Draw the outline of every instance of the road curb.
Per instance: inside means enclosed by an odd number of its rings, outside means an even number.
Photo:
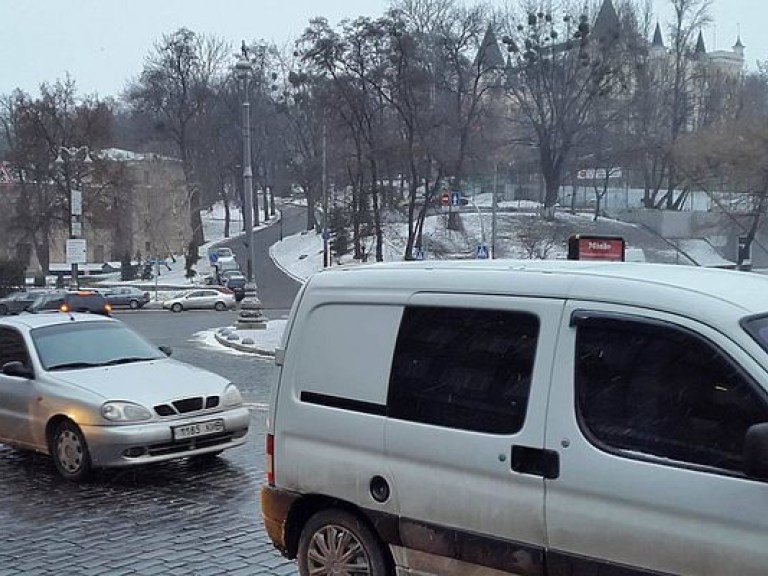
[[[265,350],[253,345],[247,345],[237,341],[228,340],[227,336],[220,334],[217,330],[214,335],[218,343],[222,345],[236,350],[261,356],[274,357],[275,354],[273,350]]]

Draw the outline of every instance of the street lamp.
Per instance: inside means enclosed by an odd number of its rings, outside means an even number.
[[[242,88],[243,180],[245,203],[245,219],[247,247],[247,280],[244,299],[241,301],[238,325],[244,328],[266,328],[266,319],[262,313],[262,306],[257,294],[255,278],[255,243],[253,219],[254,215],[253,175],[251,161],[250,110],[250,104],[248,94],[248,82],[252,72],[252,65],[249,58],[247,46],[243,40],[240,57],[235,66],[235,72]]]
[[[250,103],[248,95],[248,82],[253,69],[248,56],[248,49],[243,41],[240,57],[235,66],[235,73],[241,85],[242,93],[242,126],[243,148],[243,180],[245,205],[244,216],[246,231],[247,255],[247,279],[250,284],[254,281],[255,249],[253,226],[253,175],[251,161],[250,110]]]
[[[86,263],[86,242],[83,238],[82,221],[82,189],[73,189],[71,179],[71,171],[69,167],[71,161],[78,161],[87,167],[93,163],[88,146],[72,147],[60,146],[54,163],[59,169],[64,177],[69,198],[70,217],[69,236],[65,250],[66,258],[71,262],[71,278],[70,285],[72,289],[79,290],[78,263]],[[82,178],[78,170],[78,184],[82,187]]]

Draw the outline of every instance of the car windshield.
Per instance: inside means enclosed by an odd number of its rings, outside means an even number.
[[[124,363],[146,361],[166,357],[159,350],[125,325],[115,322],[73,322],[37,328],[30,332],[41,363],[45,370],[69,369],[111,365]]]

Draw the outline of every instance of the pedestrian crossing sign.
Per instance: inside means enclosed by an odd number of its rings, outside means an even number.
[[[487,244],[482,243],[477,246],[476,253],[476,259],[489,259],[489,252]]]

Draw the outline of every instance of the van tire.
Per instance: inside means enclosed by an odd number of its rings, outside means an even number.
[[[330,508],[319,512],[312,516],[304,526],[299,541],[297,559],[301,576],[308,576],[319,568],[325,567],[330,569],[334,559],[338,561],[341,557],[357,550],[354,564],[367,569],[358,572],[372,576],[389,576],[390,572],[385,557],[385,552],[379,539],[371,529],[358,517],[346,511]],[[340,537],[344,538],[341,550],[335,550],[328,545],[325,552],[317,546],[318,541],[324,541],[327,545],[330,538],[338,539]],[[345,573],[358,573],[349,568]]]

